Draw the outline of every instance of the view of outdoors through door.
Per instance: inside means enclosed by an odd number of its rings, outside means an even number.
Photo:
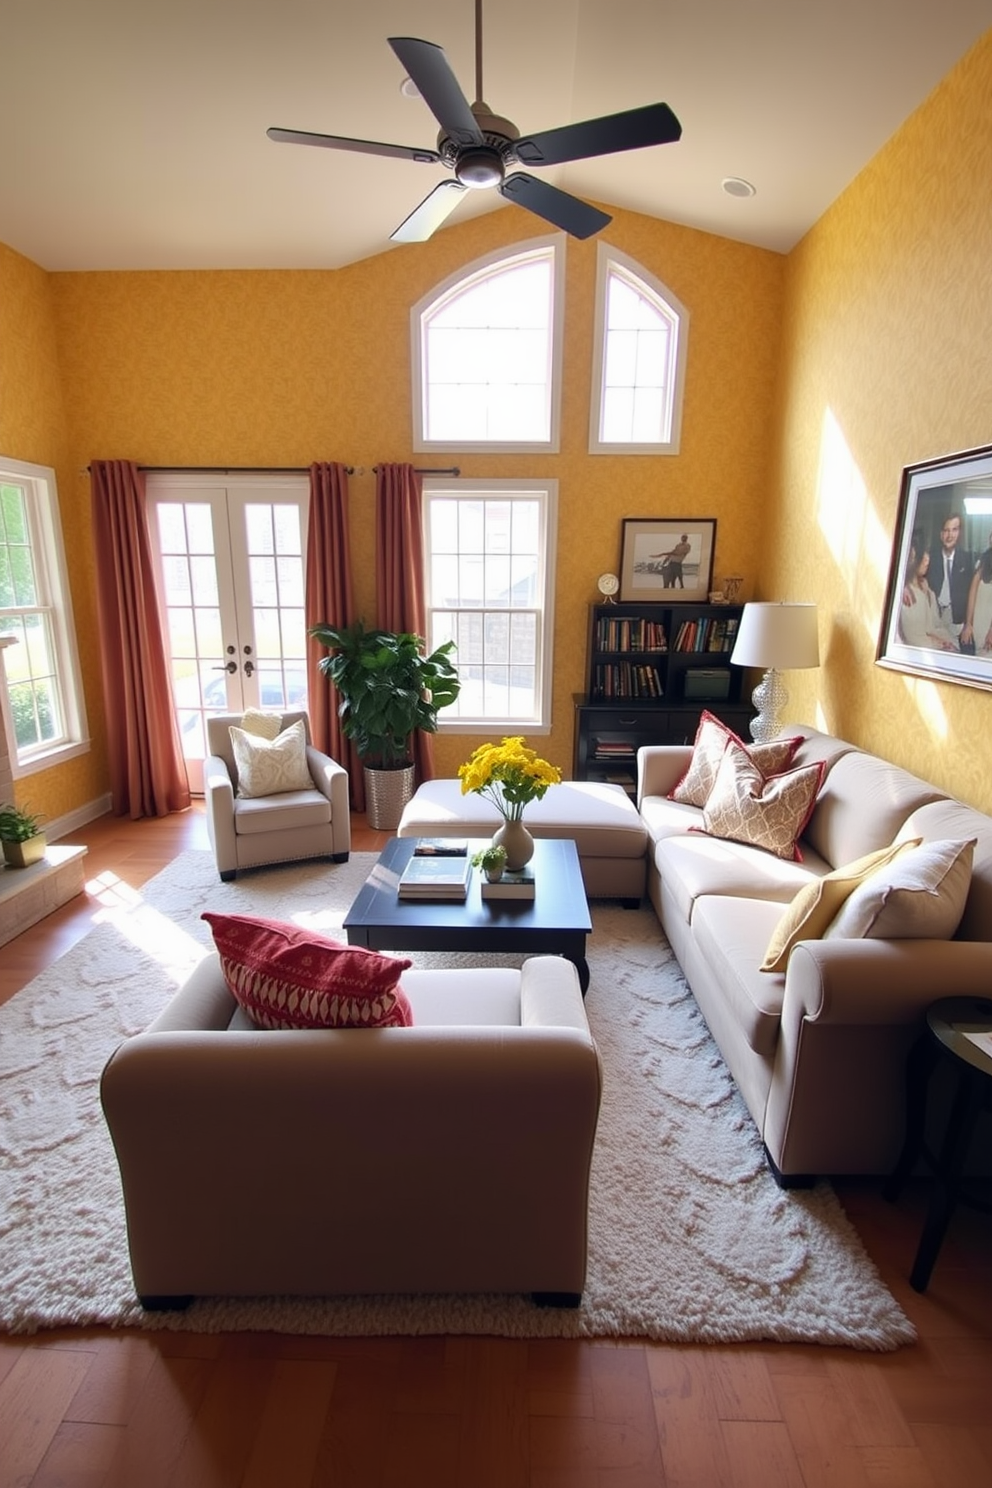
[[[307,707],[304,583],[308,489],[306,479],[276,476],[208,483],[203,477],[152,475],[147,482],[150,533],[158,567],[159,588],[176,711],[192,791],[203,793],[202,762],[206,753],[205,716],[257,706],[270,711]]]

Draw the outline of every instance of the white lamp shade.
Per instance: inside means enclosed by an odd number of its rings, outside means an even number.
[[[813,603],[771,602],[767,603],[749,603],[744,606],[736,642],[730,660],[735,665],[782,671],[817,667],[819,663],[817,608]]]

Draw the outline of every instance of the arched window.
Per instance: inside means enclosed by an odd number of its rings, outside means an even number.
[[[678,454],[688,323],[688,312],[666,286],[633,260],[603,243],[599,242],[589,452]]]
[[[559,445],[560,373],[564,237],[557,235],[488,256],[458,273],[414,306],[411,315],[413,362],[413,440],[415,451],[492,449],[557,452]]]

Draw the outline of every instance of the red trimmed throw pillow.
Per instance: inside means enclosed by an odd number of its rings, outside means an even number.
[[[717,779],[703,812],[703,829],[711,835],[763,848],[783,859],[802,861],[798,841],[813,811],[826,766],[821,762],[765,777],[746,751],[732,745],[726,749],[717,774]]]
[[[743,750],[765,776],[777,774],[789,766],[802,740],[801,736],[783,738],[764,744],[747,744],[716,716],[704,709],[697,728],[691,761],[685,773],[670,793],[669,799],[701,808],[705,806],[715,783],[720,764],[728,745],[732,744]]]
[[[412,1025],[411,1006],[398,980],[412,964],[411,960],[391,957],[356,946],[344,945],[309,930],[282,922],[254,917],[204,912],[200,917],[210,925],[226,983],[238,1003],[255,1023],[267,1029],[374,1028]]]

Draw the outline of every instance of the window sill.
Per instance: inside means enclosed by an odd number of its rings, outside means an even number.
[[[74,741],[54,748],[41,755],[34,755],[28,760],[22,762],[12,755],[10,762],[12,777],[16,780],[37,774],[90,752],[90,740],[81,741]]]

